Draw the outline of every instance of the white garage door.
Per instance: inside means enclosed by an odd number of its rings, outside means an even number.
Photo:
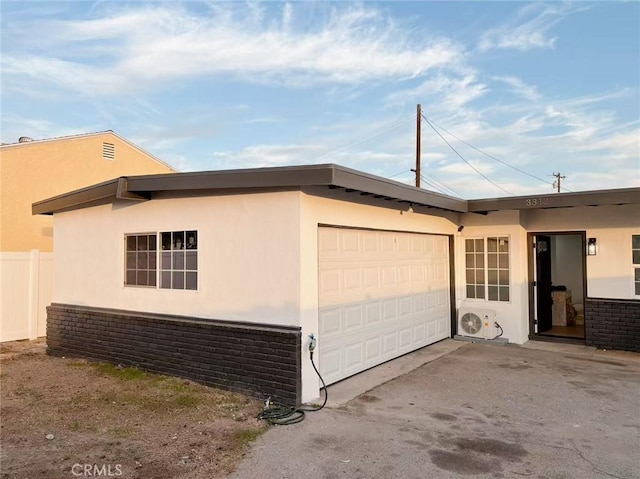
[[[391,359],[450,336],[449,242],[446,236],[326,227],[320,227],[318,232],[319,270],[319,366],[326,383],[330,384]]]

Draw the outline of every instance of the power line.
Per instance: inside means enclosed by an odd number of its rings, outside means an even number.
[[[440,133],[434,126],[426,116],[422,115],[423,118],[436,133],[449,147],[452,151],[478,174],[493,185],[508,194],[513,196],[513,194],[493,181],[481,172],[476,168],[459,153]]]
[[[439,186],[433,183],[424,177],[424,175],[420,174],[420,176],[419,176],[423,182],[430,186],[435,190],[441,193],[446,194]]]
[[[445,183],[441,180],[432,174],[431,174],[429,175],[431,179],[439,184],[444,188],[448,190],[456,196],[463,198],[467,197],[463,194],[450,187]],[[448,194],[448,193],[443,192],[443,193]],[[423,175],[423,179],[425,179],[424,177]]]
[[[423,182],[427,183],[440,193],[447,195],[451,195],[451,191],[453,194],[455,196],[463,197],[450,188],[443,183],[439,181],[434,178],[431,178],[431,182],[425,175],[421,174],[420,176]],[[444,190],[450,190],[448,192]]]
[[[389,179],[391,179],[404,173],[412,172],[410,171],[412,170],[403,169],[403,170],[399,172],[387,177]]]
[[[314,159],[317,161],[322,158],[365,142],[377,137],[391,132],[403,126],[413,120],[413,116],[409,117],[410,118],[399,119],[372,130],[364,135],[364,136],[349,143],[329,150]]]
[[[432,123],[443,131],[450,135],[467,146],[484,155],[498,162],[523,174],[542,182],[546,184],[552,184],[546,180],[531,174],[512,165],[488,153],[487,153],[462,139],[434,122]],[[565,188],[561,188],[568,192],[572,191]]]

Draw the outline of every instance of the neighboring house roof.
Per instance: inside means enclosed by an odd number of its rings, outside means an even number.
[[[103,131],[86,133],[41,139],[34,139],[27,137],[22,137],[15,143],[4,143],[0,144],[0,149],[9,149],[22,148],[37,144],[47,143],[94,137],[96,136],[111,135],[118,138],[119,140],[140,151],[144,154],[173,171],[177,171],[172,166],[148,152],[139,146],[135,144],[111,130],[107,130]]]
[[[324,187],[375,198],[462,213],[466,212],[483,213],[500,210],[514,210],[627,204],[640,203],[640,188],[617,189],[488,199],[465,200],[421,189],[402,183],[333,164],[261,168],[122,177],[34,203],[32,209],[33,214],[48,214],[110,203],[119,200],[146,201],[163,192],[172,192],[186,196],[202,191],[215,192],[235,190],[292,190],[308,187]]]

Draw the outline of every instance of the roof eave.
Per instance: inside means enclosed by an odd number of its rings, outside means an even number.
[[[524,210],[558,208],[636,204],[640,204],[640,188],[627,188],[623,189],[616,189],[567,193],[559,193],[547,195],[537,195],[502,198],[468,200],[468,212],[485,213],[489,211],[512,210]]]
[[[123,189],[122,185],[126,178],[119,178],[74,191],[36,202],[32,204],[32,214],[36,215],[40,214],[49,215],[56,213],[98,205],[111,203],[119,198],[119,194]],[[123,197],[122,199],[139,199],[138,197],[134,198]]]

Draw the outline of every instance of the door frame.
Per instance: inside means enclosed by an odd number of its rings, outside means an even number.
[[[536,292],[535,288],[536,274],[535,270],[536,262],[535,250],[536,246],[535,237],[539,235],[551,236],[572,235],[581,235],[582,265],[582,283],[585,313],[585,321],[586,323],[587,275],[586,246],[586,230],[570,231],[547,231],[527,232],[527,242],[528,272],[527,282],[529,311],[529,334],[528,336],[530,340],[556,340],[566,342],[578,342],[584,345],[585,339],[573,339],[560,337],[556,338],[542,335],[536,332]]]

